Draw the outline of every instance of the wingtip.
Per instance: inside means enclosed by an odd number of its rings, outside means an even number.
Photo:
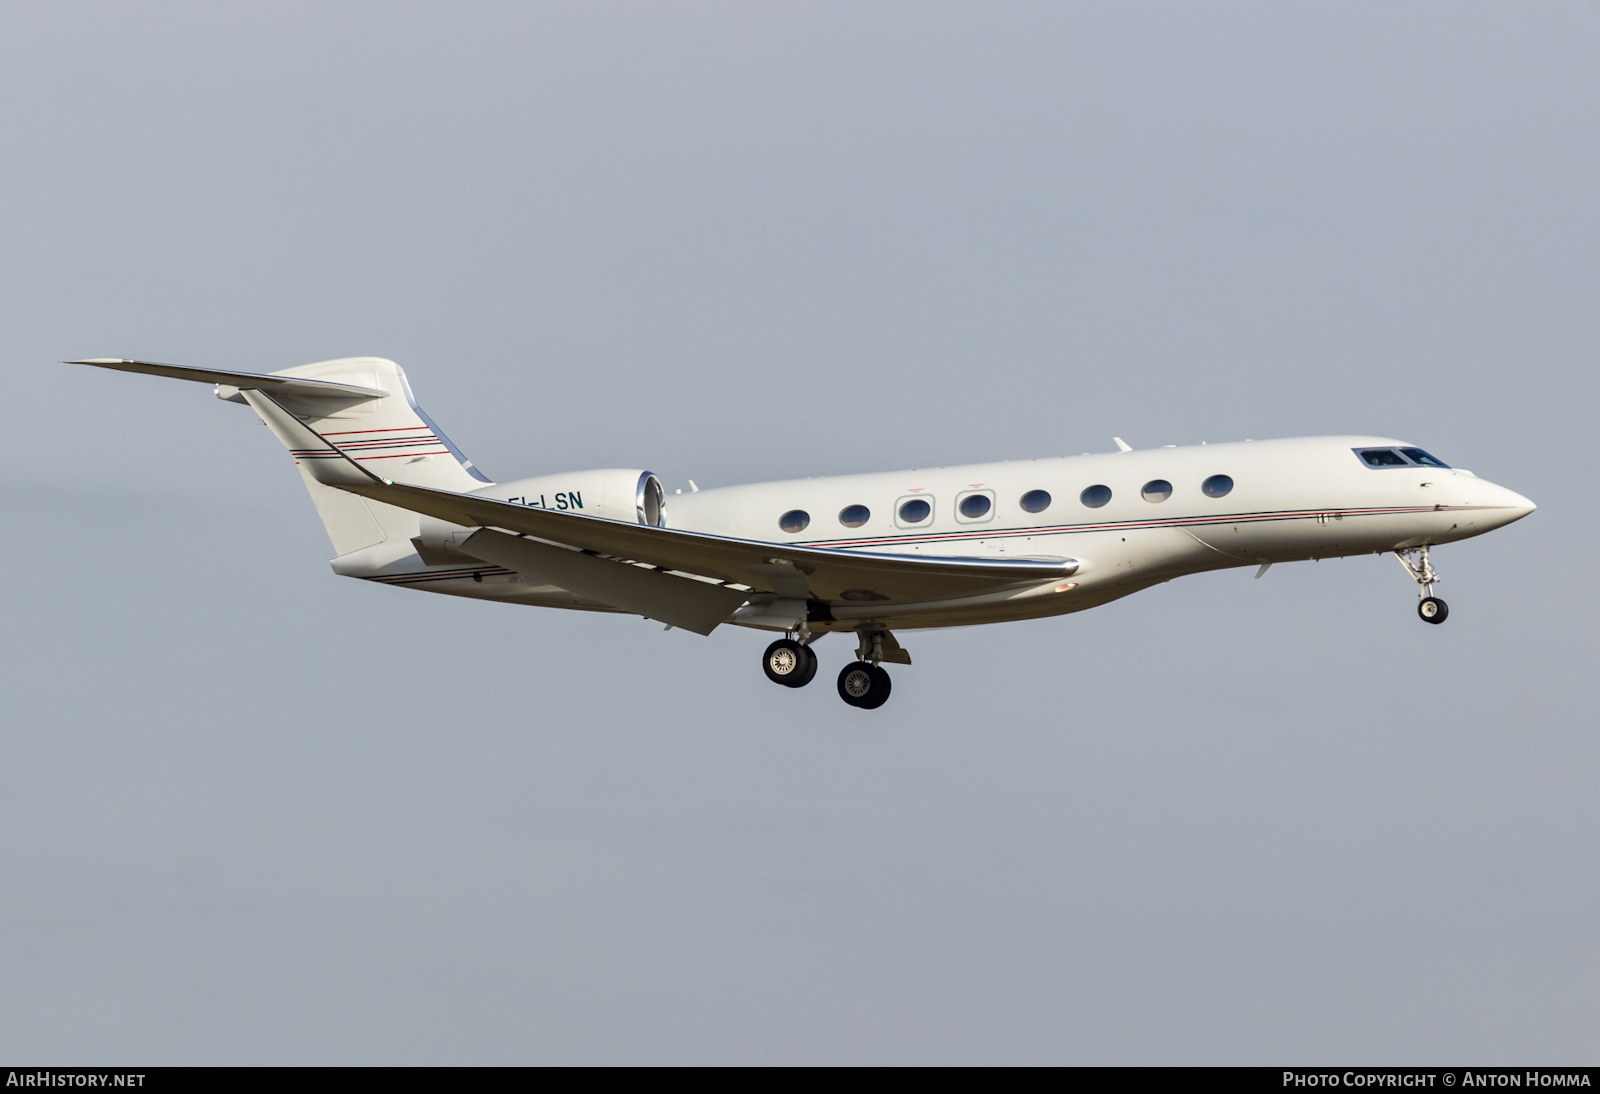
[[[133,363],[124,359],[108,358],[100,358],[98,359],[89,359],[65,360],[60,363],[93,365],[124,364]]]

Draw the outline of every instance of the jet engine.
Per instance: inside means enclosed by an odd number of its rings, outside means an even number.
[[[634,469],[607,469],[548,475],[499,483],[471,492],[476,495],[542,509],[662,527],[666,526],[665,492],[659,479],[653,472]],[[420,534],[412,541],[426,565],[458,564],[466,556],[456,548],[475,530],[424,515],[420,517]]]

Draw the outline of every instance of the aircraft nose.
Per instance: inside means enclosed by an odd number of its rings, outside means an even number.
[[[1537,507],[1531,500],[1507,488],[1488,482],[1482,482],[1474,493],[1473,505],[1485,507],[1485,522],[1492,527],[1500,527],[1520,519],[1534,512]]]

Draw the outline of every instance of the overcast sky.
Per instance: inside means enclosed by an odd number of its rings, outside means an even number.
[[[1595,415],[1600,328],[1600,7],[1449,3],[7,4],[0,8],[0,389],[14,441],[0,484],[6,582],[0,744],[0,1059],[31,1063],[1576,1063],[1600,1056],[1600,747],[1596,733]],[[655,469],[670,488],[1112,449],[1335,432],[1399,435],[1539,503],[1527,521],[1435,553],[1451,620],[1425,627],[1401,567],[1375,556],[1190,577],[1082,615],[900,636],[914,659],[879,712],[846,708],[832,688],[849,641],[824,639],[817,683],[793,693],[762,677],[763,634],[724,627],[708,639],[635,619],[475,603],[344,580],[288,456],[251,414],[195,385],[54,364],[64,357],[123,356],[254,371],[367,353],[400,361],[427,411],[492,478],[621,465]]]

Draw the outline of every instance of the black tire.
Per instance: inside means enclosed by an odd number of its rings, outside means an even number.
[[[1426,597],[1420,601],[1418,608],[1419,617],[1424,621],[1433,624],[1442,624],[1448,616],[1448,605],[1443,600],[1433,597]]]
[[[838,678],[838,693],[847,704],[863,709],[875,709],[887,701],[891,690],[891,683],[888,673],[881,668],[866,662],[857,661],[845,666]]]
[[[805,686],[816,673],[816,655],[799,643],[790,639],[782,639],[772,643],[764,653],[762,661],[763,670],[768,679],[778,684],[791,687]]]
[[[889,673],[880,666],[872,666],[871,670],[874,677],[874,688],[869,698],[859,704],[862,709],[875,709],[882,706],[889,699],[892,688],[892,683]]]
[[[802,647],[805,655],[805,666],[797,677],[789,686],[799,688],[808,685],[816,676],[819,665],[817,656],[811,646],[807,645]]]

